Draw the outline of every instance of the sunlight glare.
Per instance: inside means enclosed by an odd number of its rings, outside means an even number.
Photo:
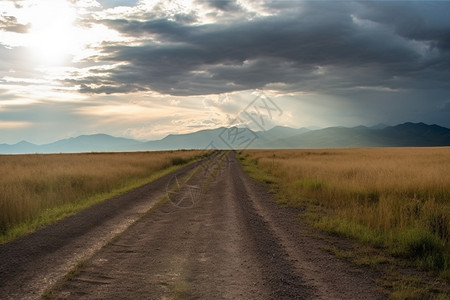
[[[33,55],[37,59],[40,64],[46,65],[61,64],[71,54],[76,50],[77,46],[74,37],[75,28],[74,23],[76,19],[76,11],[67,1],[59,0],[47,0],[43,1],[38,1],[31,7],[30,16],[31,29],[29,33],[29,40]]]

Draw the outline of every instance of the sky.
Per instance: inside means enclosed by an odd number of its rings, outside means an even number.
[[[239,0],[221,1],[193,0],[189,1],[119,0],[0,0],[0,143],[12,144],[24,140],[40,144],[85,134],[103,133],[142,140],[160,139],[169,134],[177,134],[234,125],[265,131],[275,125],[294,127],[371,126],[380,123],[394,125],[405,122],[421,122],[450,127],[450,1],[311,1]]]

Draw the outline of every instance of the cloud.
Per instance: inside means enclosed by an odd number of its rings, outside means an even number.
[[[98,0],[98,1],[103,7],[107,8],[111,8],[119,6],[133,6],[137,4],[138,2],[138,0]]]
[[[30,24],[26,24],[26,25],[18,23],[17,19],[13,16],[0,15],[0,30],[17,33],[27,33],[30,27]]]
[[[27,122],[11,121],[0,121],[0,127],[3,128],[9,128],[7,129],[14,128],[20,128],[27,127],[31,126],[31,123]]]
[[[205,5],[205,6],[216,9],[226,12],[237,12],[242,11],[242,7],[238,4],[236,0],[223,1],[207,0],[197,0],[196,3]]]
[[[92,93],[126,93],[138,91],[157,91],[164,94],[177,95],[201,95],[259,88],[281,83],[287,90],[312,91],[319,89],[323,91],[355,87],[382,86],[392,89],[424,88],[431,86],[448,86],[449,75],[447,47],[450,26],[442,28],[437,34],[432,27],[423,30],[409,31],[403,28],[411,27],[416,21],[423,22],[423,18],[411,3],[380,4],[372,11],[367,8],[370,4],[363,4],[319,2],[300,2],[288,10],[281,6],[283,13],[232,22],[200,23],[188,24],[164,18],[146,20],[112,19],[99,22],[133,39],[138,43],[106,45],[102,48],[102,55],[95,58],[106,63],[115,63],[117,67],[106,71],[98,70],[99,77],[90,76],[69,83],[79,83],[81,92]],[[201,1],[203,5],[213,6],[222,10],[232,9],[237,4],[233,2]],[[395,23],[382,18],[384,12],[388,12],[392,5],[392,11],[400,15]],[[442,4],[447,9],[450,4]]]
[[[447,16],[450,12],[450,4],[439,1],[423,2],[425,1],[403,2],[382,2],[369,1],[362,3],[363,7],[359,12],[360,16],[378,23],[385,24],[394,30],[396,34],[409,39],[425,41],[433,41],[440,51],[450,51],[450,21]]]

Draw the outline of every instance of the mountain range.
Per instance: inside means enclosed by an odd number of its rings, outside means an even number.
[[[450,146],[450,129],[436,125],[429,125],[422,123],[405,123],[394,126],[389,126],[381,124],[372,127],[360,126],[350,128],[344,127],[332,127],[313,130],[305,128],[293,128],[278,126],[266,131],[253,131],[247,128],[230,127],[232,128],[221,127],[214,129],[203,130],[186,134],[171,134],[160,140],[146,141],[140,141],[132,139],[116,137],[104,134],[84,135],[72,138],[64,139],[48,144],[38,145],[23,141],[13,145],[5,144],[0,144],[0,154],[49,153],[107,152],[168,150],[187,149],[235,149],[250,148],[273,149],[312,148],[383,147],[413,147],[436,146]]]

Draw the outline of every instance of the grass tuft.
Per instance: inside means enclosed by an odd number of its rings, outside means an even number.
[[[185,163],[189,162],[189,159],[184,158],[180,157],[176,156],[178,157],[175,157],[171,158],[171,164],[175,166],[182,165],[187,164]]]
[[[389,252],[394,256],[398,256],[409,259],[416,260],[419,266],[425,269],[436,270],[448,270],[449,255],[445,253],[444,245],[438,237],[420,228],[409,228],[398,232],[394,235],[393,239],[389,244],[390,247]]]

